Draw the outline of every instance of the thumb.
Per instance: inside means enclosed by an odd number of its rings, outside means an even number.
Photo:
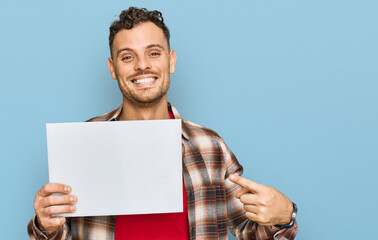
[[[239,199],[240,199],[240,198],[243,194],[251,192],[247,189],[246,188],[242,188],[240,191],[235,194],[235,197]]]

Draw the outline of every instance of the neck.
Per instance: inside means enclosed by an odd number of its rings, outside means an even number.
[[[124,98],[123,100],[123,104],[121,116],[120,116],[119,120],[123,121],[124,120],[143,120],[170,119],[170,116],[168,112],[168,105],[166,96],[156,103],[151,104],[147,105],[141,104],[137,104],[131,103]]]

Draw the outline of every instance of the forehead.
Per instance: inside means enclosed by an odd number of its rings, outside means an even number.
[[[151,22],[143,22],[136,25],[131,29],[123,29],[118,32],[115,36],[113,44],[113,50],[117,51],[118,49],[129,48],[137,50],[142,49],[150,45],[155,44],[159,44],[167,48],[168,48],[168,45],[164,35],[163,30],[153,23]]]

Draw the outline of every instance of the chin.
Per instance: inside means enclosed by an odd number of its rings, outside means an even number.
[[[148,106],[152,106],[158,103],[163,99],[166,94],[161,94],[163,95],[151,96],[124,96],[128,101],[133,103],[144,107]]]

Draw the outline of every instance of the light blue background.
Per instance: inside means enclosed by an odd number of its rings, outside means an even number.
[[[116,82],[111,78],[107,68],[108,46],[108,26],[122,10],[132,5],[161,10],[171,31],[171,45],[176,51],[178,58],[176,73],[172,77],[169,99],[185,118],[216,130],[226,141],[245,168],[245,176],[259,183],[274,186],[299,205],[298,219],[300,230],[297,239],[373,239],[377,233],[378,197],[378,148],[378,95],[378,2],[373,0],[303,1],[114,1],[10,1],[0,0],[0,80],[1,119],[0,150],[1,166],[1,214],[0,227],[1,239],[27,239],[26,226],[33,213],[34,194],[48,181],[45,123],[82,121],[120,106],[121,98]]]

